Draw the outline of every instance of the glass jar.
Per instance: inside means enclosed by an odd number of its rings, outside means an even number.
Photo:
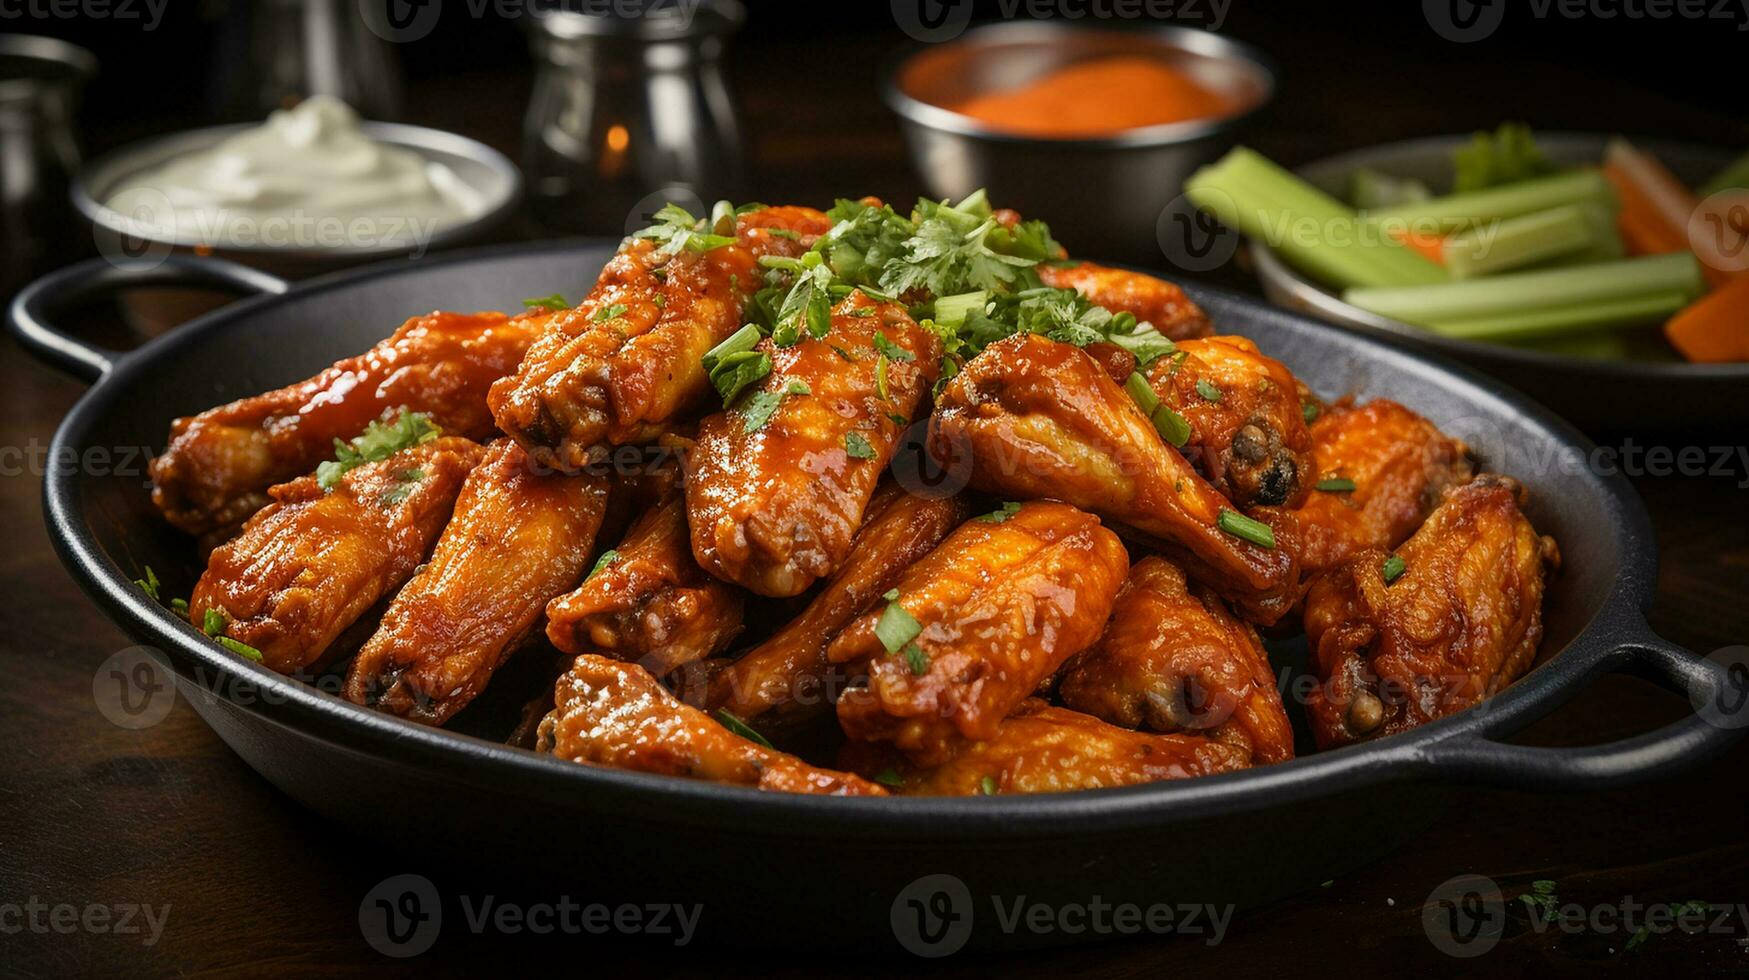
[[[79,89],[97,72],[96,58],[85,49],[51,38],[27,35],[0,35],[0,296],[6,296],[29,279],[78,255],[81,225],[68,207],[68,186],[81,161],[73,125]]]
[[[701,214],[712,200],[738,197],[742,189],[742,155],[737,117],[720,65],[728,37],[744,22],[745,10],[736,0],[704,0],[696,5],[654,0],[646,3],[615,3],[614,9],[635,14],[622,16],[550,8],[533,17],[533,48],[539,68],[524,127],[524,167],[534,218],[550,232],[620,234],[649,224],[649,215],[669,200]]]

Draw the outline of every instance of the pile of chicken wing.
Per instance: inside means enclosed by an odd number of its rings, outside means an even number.
[[[520,315],[431,313],[307,381],[176,420],[153,470],[155,504],[210,554],[186,614],[230,651],[296,677],[343,670],[349,700],[435,726],[451,720],[522,650],[556,648],[562,670],[539,689],[520,737],[537,750],[582,763],[792,792],[863,795],[1036,793],[1119,786],[1247,769],[1295,755],[1286,689],[1320,750],[1403,731],[1487,699],[1529,668],[1539,647],[1544,580],[1559,556],[1523,515],[1524,491],[1508,477],[1476,473],[1464,446],[1394,401],[1322,400],[1247,338],[1220,334],[1177,286],[1139,273],[1068,259],[1042,226],[975,202],[900,215],[868,198],[832,209],[750,206],[696,219],[670,208],[666,224],[626,239],[582,302],[536,301]],[[1290,685],[1261,642],[1304,629],[1315,685]]]

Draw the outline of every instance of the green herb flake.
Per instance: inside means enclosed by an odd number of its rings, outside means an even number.
[[[896,789],[903,787],[903,779],[893,767],[888,767],[873,777],[875,782]]]
[[[1318,403],[1314,401],[1309,400],[1302,402],[1302,419],[1308,425],[1315,421],[1321,414],[1321,409]]]
[[[800,240],[800,235],[796,232],[788,229],[767,227],[763,229],[769,236],[795,241]]]
[[[736,239],[730,235],[717,234],[705,227],[706,223],[677,205],[669,203],[655,213],[653,225],[633,233],[633,238],[662,242],[655,254],[659,256],[673,256],[684,250],[699,253],[734,244]]]
[[[911,672],[915,676],[921,676],[927,673],[929,665],[929,659],[927,655],[914,641],[905,645],[902,650],[903,655]]]
[[[187,617],[189,610],[189,606],[187,600],[179,597],[173,597],[169,602],[169,607],[183,617]]]
[[[1395,582],[1406,570],[1406,562],[1398,555],[1393,554],[1382,563],[1381,571],[1384,582],[1388,585]]]
[[[1191,432],[1188,421],[1180,414],[1168,405],[1163,403],[1158,405],[1150,415],[1150,421],[1166,443],[1176,448],[1181,448],[1188,442]]]
[[[335,439],[335,459],[319,464],[316,473],[319,487],[330,492],[344,474],[361,465],[382,460],[398,452],[437,439],[442,430],[426,414],[410,411],[403,407],[395,423],[388,425],[372,421],[362,434],[348,442]]]
[[[883,593],[882,598],[889,602],[896,601],[900,595],[899,589],[895,587]]]
[[[727,730],[736,735],[769,749],[774,747],[768,739],[750,726],[744,721],[726,709],[718,709],[716,716],[718,720]]]
[[[594,322],[603,322],[623,316],[629,308],[624,304],[613,304],[597,311],[592,318]]]
[[[224,636],[215,637],[217,643],[226,650],[250,660],[258,663],[262,661],[263,657],[260,651],[253,647],[240,641]]]
[[[835,345],[830,345],[832,350],[843,360],[850,363],[854,363],[858,360],[853,354],[841,346]]]
[[[743,420],[744,432],[749,434],[757,431],[765,426],[786,398],[793,395],[811,395],[811,388],[806,382],[799,380],[791,380],[785,387],[776,391],[759,391],[752,395],[743,411]]]
[[[160,581],[151,566],[147,565],[144,569],[144,577],[133,581],[148,597],[155,601],[160,601]]]
[[[910,362],[915,360],[915,355],[895,343],[877,330],[874,335],[873,345],[877,351],[890,360],[900,362]]]
[[[1222,531],[1261,547],[1272,549],[1276,546],[1272,529],[1267,525],[1232,510],[1223,508],[1220,512],[1216,524]]]
[[[1337,477],[1339,478],[1329,478],[1318,481],[1315,485],[1316,490],[1324,492],[1350,492],[1356,490],[1356,483],[1351,479]]]
[[[875,451],[869,442],[862,435],[853,432],[845,435],[845,448],[848,456],[854,459],[867,460],[875,458]]]
[[[1018,502],[1010,501],[1003,503],[997,510],[981,515],[977,518],[980,522],[997,524],[1005,522],[1021,510],[1022,504]]]
[[[888,358],[883,354],[878,357],[876,371],[876,387],[879,397],[884,400],[891,401],[888,383]]]
[[[546,297],[530,298],[522,300],[523,306],[528,309],[545,309],[557,312],[569,309],[570,305],[561,293],[556,293]]]
[[[1222,394],[1221,390],[1206,379],[1198,379],[1195,386],[1198,394],[1207,401],[1216,402],[1220,401]]]
[[[922,632],[922,625],[896,601],[891,601],[884,609],[875,626],[875,634],[889,654],[898,653]]]
[[[981,795],[990,796],[998,795],[999,791],[997,782],[993,776],[987,775],[980,780],[979,787]]]
[[[605,569],[619,559],[620,553],[616,550],[610,549],[602,553],[585,578],[586,581]]]
[[[230,618],[224,609],[216,607],[209,607],[203,611],[202,630],[208,637],[215,637],[223,634],[229,623]]]

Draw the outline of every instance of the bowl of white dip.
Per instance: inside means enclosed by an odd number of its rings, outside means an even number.
[[[478,239],[510,214],[521,196],[521,173],[502,154],[476,141],[438,130],[361,120],[344,102],[316,95],[292,108],[273,112],[264,123],[215,127],[171,135],[130,146],[93,162],[80,173],[72,189],[73,203],[92,222],[100,251],[116,260],[143,261],[178,250],[218,255],[291,277],[389,257],[416,258],[432,250]]]

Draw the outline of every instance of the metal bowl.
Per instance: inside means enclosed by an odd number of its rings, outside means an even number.
[[[1466,362],[1524,391],[1593,435],[1695,433],[1706,430],[1738,430],[1749,420],[1749,364],[1692,364],[1650,344],[1647,360],[1622,361],[1587,358],[1518,347],[1449,338],[1345,303],[1331,291],[1306,279],[1261,242],[1249,243],[1249,254],[1266,297],[1274,303],[1363,334],[1397,339]],[[1452,152],[1471,137],[1454,135],[1395,142],[1322,159],[1296,169],[1296,174],[1326,192],[1345,199],[1351,172],[1364,167],[1391,175],[1416,178],[1440,192],[1453,183]],[[1686,183],[1699,184],[1729,162],[1730,154],[1714,148],[1674,142],[1635,139]],[[1609,136],[1597,133],[1538,133],[1537,144],[1551,160],[1568,166],[1601,162]]]
[[[1241,129],[1273,98],[1276,75],[1266,59],[1251,47],[1208,32],[1175,26],[1129,31],[1077,28],[1051,22],[1017,22],[977,27],[951,43],[903,49],[885,71],[884,97],[899,116],[913,163],[933,197],[958,198],[985,186],[994,200],[1027,214],[1048,214],[1058,237],[1091,254],[1158,264],[1157,222],[1191,172],[1232,147]],[[1010,88],[1077,60],[1120,54],[1164,57],[1211,86],[1235,95],[1244,108],[1232,116],[1143,127],[1103,137],[1054,139],[1006,133],[945,107],[990,90]]]

